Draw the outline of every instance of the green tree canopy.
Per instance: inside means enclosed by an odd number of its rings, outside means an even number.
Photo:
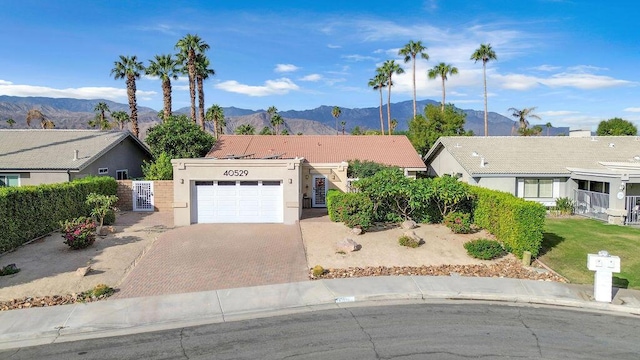
[[[250,124],[243,124],[239,126],[235,129],[235,134],[240,135],[254,135],[256,130],[254,126]]]
[[[213,136],[205,132],[185,115],[179,115],[177,116],[170,116],[163,122],[150,128],[148,131],[146,141],[149,145],[153,156],[157,159],[164,151],[171,159],[180,158],[195,158],[204,157],[210,150],[216,141]]]
[[[424,155],[436,141],[441,136],[470,136],[474,133],[464,131],[466,115],[463,111],[457,109],[451,104],[447,104],[444,109],[444,112],[437,106],[430,104],[425,107],[425,115],[419,115],[409,122],[409,130],[407,135],[417,152]]]
[[[601,121],[599,124],[596,132],[598,136],[626,136],[624,135],[634,136],[638,134],[637,128],[634,124],[629,121],[617,117],[605,121]]]

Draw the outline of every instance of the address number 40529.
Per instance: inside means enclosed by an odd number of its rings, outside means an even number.
[[[223,174],[223,176],[237,176],[241,177],[244,176],[248,176],[248,170],[226,170]]]

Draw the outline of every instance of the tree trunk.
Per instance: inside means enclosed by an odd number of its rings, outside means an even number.
[[[199,104],[199,119],[203,132],[205,129],[205,125],[204,116],[205,111],[204,107],[205,101],[204,96],[203,81],[204,81],[202,77],[197,75],[198,100]]]
[[[389,75],[388,84],[389,82],[388,89],[388,99],[387,106],[388,134],[391,135],[391,121],[390,102],[391,96],[392,76],[390,73]]]
[[[486,74],[486,63],[487,62],[483,61],[483,68],[484,88],[484,135],[488,137],[488,114],[487,99],[487,95]]]
[[[132,132],[135,137],[139,137],[139,130],[137,118],[137,114],[136,91],[136,85],[134,76],[131,75],[127,77],[126,86],[127,84],[127,92],[131,114],[130,118],[132,126]]]
[[[171,117],[171,86],[170,79],[166,78],[168,79],[162,81],[163,97],[163,98],[164,108],[163,106],[165,121],[170,115]]]
[[[214,114],[213,117],[213,124],[214,136],[217,140],[219,135],[218,126],[218,118],[216,114]]]
[[[380,94],[380,115],[381,131],[381,135],[384,135],[384,129],[383,112],[382,108],[383,106],[383,102],[382,87],[379,88]]]
[[[441,111],[444,112],[445,100],[445,80],[443,76],[442,79],[442,98]]]
[[[190,93],[191,109],[190,114],[193,122],[197,124],[196,113],[196,107],[195,100],[196,96],[195,89],[196,76],[195,61],[195,54],[193,51],[189,51],[188,57],[188,61],[189,87]]]
[[[416,82],[415,69],[415,65],[416,61],[415,60],[415,56],[413,56],[413,118],[415,118],[417,113],[416,114],[417,109],[416,104]]]

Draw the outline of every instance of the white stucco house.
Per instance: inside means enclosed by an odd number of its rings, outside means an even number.
[[[453,175],[470,184],[507,192],[519,197],[539,202],[547,206],[554,206],[557,198],[568,197],[574,200],[576,213],[620,224],[640,224],[640,137],[634,136],[581,137],[543,136],[528,137],[514,136],[494,136],[490,137],[441,137],[424,157],[430,175]]]

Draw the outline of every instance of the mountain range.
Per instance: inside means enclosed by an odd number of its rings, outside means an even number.
[[[95,117],[94,108],[98,102],[105,102],[111,111],[129,111],[129,105],[106,100],[90,100],[62,98],[0,96],[0,129],[10,127],[6,120],[11,119],[15,120],[14,128],[26,128],[26,115],[29,109],[38,109],[59,128],[76,129],[89,128],[88,122]],[[284,128],[291,134],[301,133],[310,135],[317,134],[336,134],[336,120],[332,115],[333,106],[322,106],[313,109],[300,111],[296,110],[279,111],[285,122]],[[345,129],[347,133],[357,126],[363,130],[380,128],[379,106],[367,108],[341,108],[341,114],[337,120],[339,133],[342,131],[340,122],[346,122]],[[226,133],[233,133],[236,128],[243,124],[252,124],[258,133],[263,127],[269,126],[269,118],[264,110],[252,110],[233,107],[223,107],[227,124]],[[510,135],[515,124],[513,120],[494,112],[489,112],[488,117],[490,135]],[[399,120],[397,130],[408,130],[408,121],[413,115],[412,100],[391,104],[392,117]],[[471,130],[477,135],[484,135],[484,112],[470,109],[462,109],[466,116],[465,130]],[[147,129],[159,122],[158,111],[151,108],[138,106],[138,116],[141,138],[145,135]],[[568,134],[568,127],[549,128],[550,135]],[[432,100],[421,100],[417,102],[418,109],[423,109],[428,104],[438,105],[440,103]],[[189,114],[189,107],[173,111],[177,113]],[[386,129],[386,104],[383,110]]]

